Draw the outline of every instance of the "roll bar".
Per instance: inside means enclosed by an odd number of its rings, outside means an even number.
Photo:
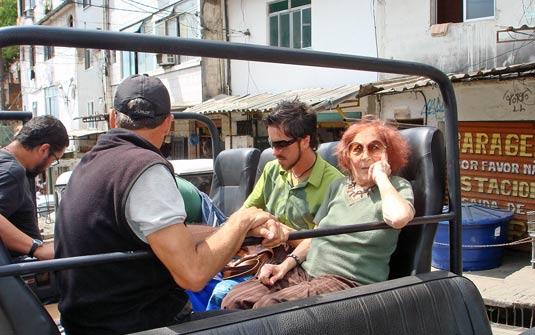
[[[458,162],[459,152],[457,141],[458,118],[455,94],[451,82],[445,74],[434,67],[420,63],[315,51],[206,40],[167,37],[118,32],[83,30],[67,28],[40,26],[22,26],[0,28],[0,47],[15,45],[42,45],[131,51],[174,54],[287,64],[389,73],[426,76],[437,83],[443,98],[445,109],[445,125],[449,206],[449,214],[444,216],[449,219],[450,251],[450,271],[462,275],[461,240],[461,209],[459,179],[460,173]],[[217,145],[218,141],[211,141]],[[54,260],[49,262],[62,261]]]

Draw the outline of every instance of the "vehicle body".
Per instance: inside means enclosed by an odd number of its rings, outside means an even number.
[[[210,41],[150,36],[138,34],[104,32],[39,26],[35,27],[5,28],[0,30],[0,46],[19,44],[55,45],[73,47],[124,50],[178,54],[291,64],[404,74],[417,74],[431,78],[439,85],[446,110],[446,146],[447,156],[449,212],[431,217],[419,217],[410,224],[417,225],[444,220],[450,221],[450,270],[461,276],[462,266],[460,248],[461,220],[457,133],[457,118],[455,97],[451,83],[443,73],[430,66],[414,63],[311,51],[238,44]],[[214,333],[251,333],[264,334],[285,333],[292,334],[315,333],[322,334],[355,332],[350,323],[360,320],[374,320],[367,324],[366,333],[381,333],[381,327],[403,330],[407,333],[421,334],[425,326],[457,313],[457,307],[462,306],[479,317],[470,330],[474,333],[489,334],[490,327],[481,318],[482,299],[474,289],[461,290],[459,299],[449,299],[450,295],[446,294],[430,299],[424,298],[425,292],[419,293],[413,290],[405,294],[399,280],[363,287],[355,297],[339,293],[342,303],[332,303],[331,298],[322,297],[262,310],[234,313],[228,319],[223,316],[194,322],[176,327],[176,331],[186,333],[200,333],[207,331]],[[28,267],[5,265],[0,268],[0,280],[6,280],[25,273],[45,271],[53,271],[86,266],[97,266],[102,263],[133,260],[153,256],[147,253],[133,251],[129,252],[98,255],[92,255],[38,262]],[[419,288],[418,283],[437,280],[448,280],[449,276],[431,274],[422,277],[410,276],[404,279]],[[405,323],[406,317],[412,318],[432,309],[439,312],[431,314],[421,328],[411,328],[411,322]],[[304,231],[290,236],[302,238],[335,234],[331,231]],[[213,139],[217,137],[217,129],[201,116],[176,113],[182,118],[194,118],[207,123]],[[387,228],[384,223],[377,222],[362,225],[357,231]],[[215,161],[220,151],[218,141],[212,141]],[[373,296],[378,293],[376,302],[360,300],[360,296]],[[175,333],[174,328],[154,330],[154,333]],[[3,304],[3,314],[12,315],[11,306]],[[467,285],[463,280],[451,286],[463,287]],[[382,310],[364,308],[367,303]],[[468,321],[449,318],[451,323]],[[33,306],[36,312],[40,309],[28,301],[28,308]],[[248,240],[246,244],[257,244],[258,240]],[[350,328],[340,328],[347,324]]]
[[[193,159],[189,160],[170,160],[170,162],[173,166],[175,177],[182,178],[192,183],[196,187],[203,192],[209,194],[213,173],[213,159]],[[61,200],[61,196],[67,184],[72,173],[72,171],[67,171],[58,176],[55,183],[55,191],[58,201],[58,205]],[[54,199],[52,199],[52,210],[54,205]],[[38,202],[38,209],[40,208]]]

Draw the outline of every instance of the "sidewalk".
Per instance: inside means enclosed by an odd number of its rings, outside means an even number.
[[[500,334],[519,334],[526,329],[520,327],[535,327],[535,270],[530,266],[531,254],[523,252],[509,250],[505,250],[502,264],[499,268],[481,271],[464,272],[463,275],[469,279],[476,285],[480,292],[487,307],[490,321],[493,322],[493,332],[495,335]]]

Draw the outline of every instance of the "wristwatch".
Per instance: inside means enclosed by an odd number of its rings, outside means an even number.
[[[38,239],[33,239],[32,241],[32,245],[28,253],[29,258],[30,257],[34,257],[34,254],[37,249],[43,245],[43,241]]]

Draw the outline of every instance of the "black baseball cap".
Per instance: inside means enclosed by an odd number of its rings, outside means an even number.
[[[117,88],[114,101],[114,109],[117,111],[127,115],[134,119],[153,118],[169,114],[171,106],[169,92],[159,78],[150,76],[146,74],[135,74],[124,79]],[[127,109],[128,102],[137,98],[141,98],[147,100],[154,106],[153,110],[146,110]]]

